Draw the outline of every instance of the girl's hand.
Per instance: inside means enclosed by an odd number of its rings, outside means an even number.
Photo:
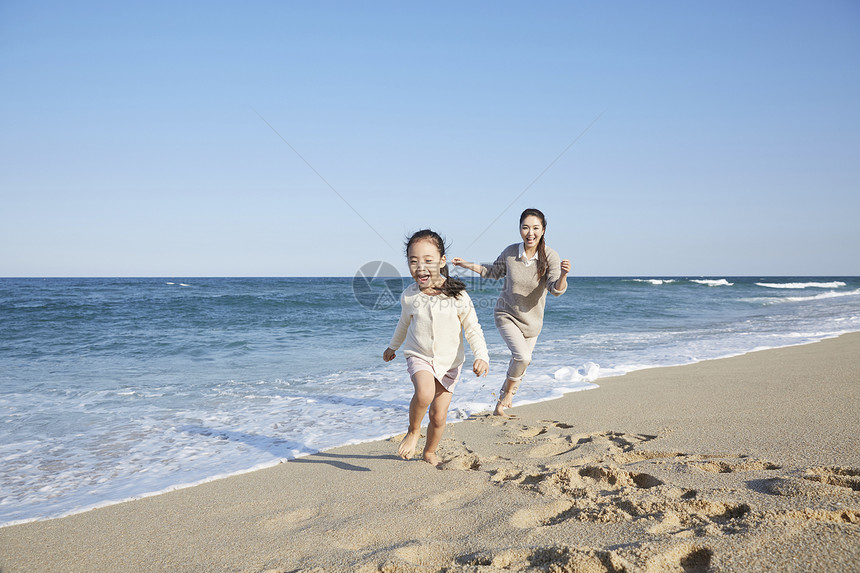
[[[477,377],[480,377],[486,375],[488,371],[488,364],[486,361],[479,359],[475,359],[473,366],[473,370]]]
[[[386,348],[383,354],[383,361],[388,362],[394,359],[396,355],[395,351],[390,348]]]
[[[567,259],[563,259],[560,263],[561,275],[563,276],[569,273],[572,267],[570,261]]]

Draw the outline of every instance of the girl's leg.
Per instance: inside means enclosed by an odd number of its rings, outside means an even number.
[[[497,402],[494,415],[506,416],[504,409],[512,406],[512,400],[518,389],[527,368],[531,361],[533,349],[536,343],[537,337],[526,338],[518,327],[511,320],[500,319],[495,322],[501,335],[510,350],[512,355],[505,381],[500,391],[500,396]]]
[[[410,403],[409,414],[409,425],[407,433],[398,448],[398,455],[405,459],[410,459],[414,454],[420,435],[420,430],[424,415],[428,407],[435,398],[435,387],[438,383],[431,372],[423,370],[414,373],[411,377],[414,388],[414,394]]]
[[[427,437],[423,454],[423,460],[436,466],[440,465],[441,461],[436,454],[436,450],[441,440],[442,435],[446,426],[448,411],[452,398],[452,393],[446,389],[439,382],[434,379],[435,385],[435,396],[430,406]]]

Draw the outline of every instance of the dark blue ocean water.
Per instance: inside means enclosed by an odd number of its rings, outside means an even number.
[[[363,277],[352,278],[0,279],[0,524],[64,514],[253,469],[333,446],[402,433],[412,390],[402,356],[387,364],[380,360],[400,314],[396,299],[403,282]],[[600,385],[600,378],[647,367],[682,364],[774,347],[806,343],[860,329],[860,277],[657,277],[653,278],[571,278],[568,293],[548,301],[545,325],[529,372],[518,395],[518,403],[538,401]],[[491,374],[482,380],[465,373],[451,405],[452,420],[492,407],[509,355],[493,325],[492,308],[501,284],[465,276],[490,348]]]

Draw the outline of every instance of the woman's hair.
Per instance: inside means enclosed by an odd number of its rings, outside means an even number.
[[[445,255],[445,246],[443,238],[437,233],[429,229],[425,229],[416,232],[406,241],[406,250],[407,256],[411,246],[421,240],[431,241],[438,249],[440,253],[440,258]],[[440,269],[441,273],[446,279],[441,288],[443,294],[456,298],[466,289],[465,283],[459,279],[450,277],[447,264]]]
[[[538,277],[542,277],[547,272],[548,266],[548,261],[546,253],[545,238],[546,227],[547,225],[545,216],[540,210],[533,208],[528,208],[523,211],[520,217],[520,223],[521,227],[526,218],[530,216],[535,216],[540,220],[544,231],[539,241],[537,250],[538,256],[537,267],[538,273]]]

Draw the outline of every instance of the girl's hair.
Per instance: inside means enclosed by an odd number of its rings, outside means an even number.
[[[406,249],[407,257],[409,249],[412,245],[421,240],[431,241],[438,249],[440,253],[440,258],[445,255],[445,246],[443,238],[437,233],[429,229],[425,229],[416,232],[406,241]],[[446,279],[441,288],[442,293],[450,297],[458,298],[461,292],[465,291],[466,287],[465,283],[459,279],[450,277],[447,264],[440,269],[441,273]]]
[[[534,216],[540,219],[544,232],[539,241],[537,250],[538,256],[537,267],[538,273],[538,277],[542,277],[547,271],[548,265],[548,261],[546,253],[545,238],[546,227],[547,225],[545,216],[540,210],[533,208],[528,208],[523,211],[520,217],[520,223],[521,227],[526,218],[530,216]]]

